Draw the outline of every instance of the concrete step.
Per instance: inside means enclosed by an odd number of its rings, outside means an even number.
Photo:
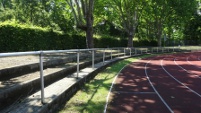
[[[127,58],[128,58],[128,56],[124,56],[122,57],[114,58],[114,59],[106,61],[105,63],[98,63],[94,66],[96,67],[92,69],[91,66],[84,68],[81,70],[78,78],[75,76],[77,76],[76,73],[68,74],[70,73],[65,73],[63,78],[45,87],[45,104],[42,104],[40,98],[41,93],[42,92],[38,91],[26,97],[15,103],[14,103],[5,109],[4,109],[0,111],[2,113],[43,113],[47,112],[49,113],[53,113],[62,102],[64,102],[74,94],[79,88],[81,86],[87,81],[91,79],[100,71],[110,64],[122,59]]]
[[[3,80],[0,81],[0,110],[2,110],[6,108],[11,104],[19,103],[26,97],[33,94],[35,92],[39,90],[40,90],[40,72],[38,71],[34,71],[36,72],[31,72],[27,74],[22,74],[24,75],[14,77],[9,79]],[[77,70],[76,63],[67,63],[65,64],[59,65],[49,68],[44,69],[44,80],[45,86],[47,86],[67,76],[65,75],[68,74],[75,72]],[[82,69],[86,67],[91,65],[93,63],[89,60],[85,60],[88,58],[86,57],[80,57],[81,62],[80,63],[80,69]],[[95,59],[95,63],[100,62],[102,62],[102,57],[98,57],[100,58]],[[111,57],[109,56],[108,56],[104,59],[110,59]],[[72,60],[68,62],[72,62],[74,60]],[[116,57],[115,54],[113,57]]]
[[[0,66],[0,81],[2,80],[6,80],[19,76],[33,72],[38,71],[40,67],[39,66],[39,56],[28,56],[28,58],[25,57],[25,56],[22,56],[18,57],[13,57],[9,58],[9,56],[6,60],[6,58],[1,58],[1,63],[4,64],[1,68]],[[77,60],[76,57],[77,57],[75,53],[73,54],[68,54],[56,55],[45,55],[43,59],[44,59],[43,66],[44,69],[52,67],[63,64],[70,62],[73,62]],[[88,58],[88,54],[82,54],[80,58],[80,60],[86,59]],[[9,62],[8,64],[6,63]],[[11,61],[8,61],[9,60]],[[11,62],[13,63],[10,63]],[[11,64],[13,65],[10,65]]]

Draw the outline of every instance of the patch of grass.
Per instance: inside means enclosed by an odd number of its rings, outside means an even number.
[[[142,55],[144,56],[129,58],[130,59],[125,59],[114,64],[108,67],[102,72],[101,72],[92,80],[88,83],[87,83],[71,98],[59,112],[60,113],[102,113],[104,109],[106,102],[106,98],[108,94],[109,90],[113,80],[115,77],[124,66],[136,61],[140,59],[141,58],[152,56],[153,55]]]

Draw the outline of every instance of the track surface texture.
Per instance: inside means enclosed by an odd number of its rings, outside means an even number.
[[[163,55],[142,59],[127,66],[118,74],[116,79],[113,85],[111,90],[108,104],[105,110],[108,113],[201,113],[201,52],[193,52],[189,53],[184,53]]]

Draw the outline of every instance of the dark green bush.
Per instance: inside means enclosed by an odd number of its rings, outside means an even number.
[[[72,49],[73,47],[73,39],[71,35],[54,32],[51,30],[46,29],[42,29],[26,27],[18,25],[13,25],[7,24],[9,25],[0,25],[0,50],[1,52],[20,51],[29,51],[46,50],[65,49]]]
[[[71,49],[82,48],[86,48],[86,37],[82,35],[72,34],[74,35],[65,34],[57,32],[51,30],[46,28],[34,27],[29,27],[29,25],[10,24],[6,23],[8,24],[3,23],[5,24],[0,24],[0,52],[9,52],[28,51],[49,50],[58,50]],[[98,48],[113,47],[126,47],[127,45],[127,39],[118,39],[114,37],[111,37],[107,35],[104,35],[100,38],[94,38],[94,47]],[[134,46],[151,46],[155,45],[155,42],[152,42],[145,40],[142,41],[134,42]]]

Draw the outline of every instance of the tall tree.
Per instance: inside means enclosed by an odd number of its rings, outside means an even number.
[[[139,17],[142,10],[142,6],[141,4],[143,0],[139,1],[133,0],[110,0],[110,5],[108,6],[108,10],[111,10],[110,16],[114,16],[116,20],[113,20],[112,23],[113,23],[118,27],[125,31],[127,33],[128,37],[128,41],[127,46],[129,47],[133,47],[133,39],[135,35],[138,24]]]
[[[93,16],[94,6],[94,0],[66,0],[69,5],[71,8],[76,24],[77,28],[78,28],[85,31],[86,33],[86,40],[87,48],[92,48],[94,47],[93,38],[93,26],[94,20]]]

